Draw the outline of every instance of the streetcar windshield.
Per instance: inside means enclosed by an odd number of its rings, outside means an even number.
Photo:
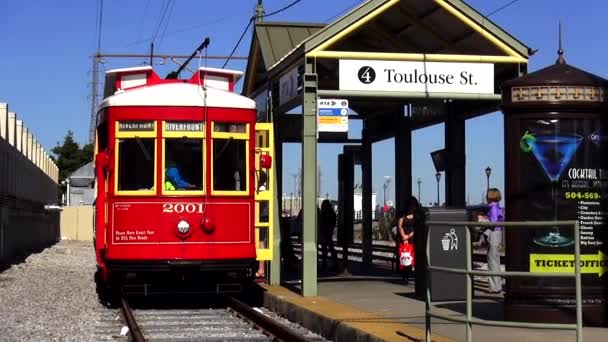
[[[170,139],[165,139],[165,191],[170,191],[187,190],[192,191],[196,190],[203,191],[203,139],[183,138],[172,138]]]
[[[154,178],[155,174],[154,169],[154,145],[155,139],[151,138],[135,138],[118,139],[118,147],[119,151],[118,158],[118,191],[128,191],[151,190],[154,188]]]

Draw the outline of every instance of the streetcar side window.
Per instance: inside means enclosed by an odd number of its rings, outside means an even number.
[[[168,192],[184,190],[189,191],[202,191],[204,182],[203,175],[203,139],[189,138],[165,138],[164,183],[164,190]]]
[[[213,182],[214,190],[227,191],[246,191],[246,179],[247,175],[246,170],[246,155],[247,141],[229,138],[225,139],[224,138],[218,139],[213,139]]]
[[[145,190],[149,191],[154,189],[155,164],[154,158],[155,154],[155,146],[154,148],[155,139],[151,138],[124,138],[117,139],[118,151],[118,159],[117,172],[118,176],[117,191],[141,191]]]
[[[216,194],[232,196],[237,195],[247,195],[249,192],[249,179],[250,175],[249,171],[249,141],[250,137],[249,124],[240,122],[212,122],[212,127],[211,131],[212,135],[211,150],[212,193]]]

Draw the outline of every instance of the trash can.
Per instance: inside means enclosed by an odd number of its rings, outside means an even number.
[[[429,223],[430,234],[427,242],[430,247],[430,253],[429,266],[436,266],[462,269],[466,268],[466,238],[465,227],[461,226],[441,225],[433,225],[432,222],[444,221],[453,222],[462,222],[467,221],[467,209],[429,208]],[[454,301],[466,299],[466,276],[462,274],[458,274],[436,271],[430,271],[430,289],[432,301]]]

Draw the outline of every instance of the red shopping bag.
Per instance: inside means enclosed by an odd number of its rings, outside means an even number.
[[[409,243],[402,243],[400,246],[399,250],[400,270],[402,270],[406,267],[410,267],[414,266],[414,251],[413,244]]]

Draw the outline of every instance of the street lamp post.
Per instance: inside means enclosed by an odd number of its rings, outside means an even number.
[[[422,203],[421,194],[421,184],[422,182],[420,178],[419,177],[417,181],[418,187],[418,199],[419,203]]]
[[[441,173],[437,172],[435,176],[436,176],[437,184],[437,206],[441,205],[440,204],[440,185]]]
[[[489,166],[485,169],[485,171],[487,178],[487,190],[489,190],[489,180],[492,170]]]

